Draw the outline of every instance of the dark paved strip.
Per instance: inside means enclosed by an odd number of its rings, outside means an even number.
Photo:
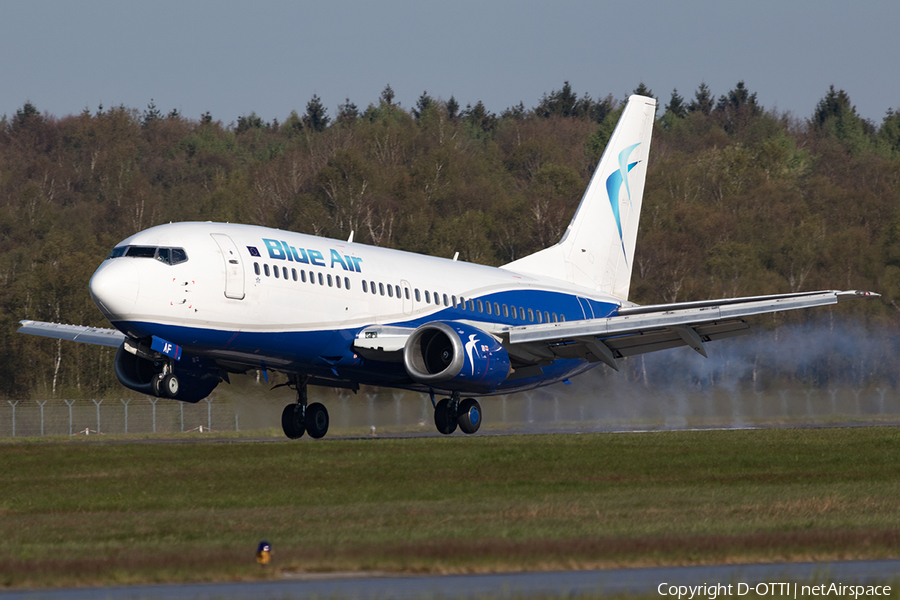
[[[316,578],[261,582],[247,582],[212,584],[156,585],[25,591],[0,593],[2,600],[149,600],[153,599],[194,600],[268,599],[274,600],[327,598],[361,600],[439,598],[446,599],[552,597],[635,595],[651,595],[669,600],[670,596],[659,596],[659,586],[732,585],[731,593],[719,593],[719,599],[739,598],[737,584],[742,583],[752,586],[784,582],[811,583],[838,583],[846,585],[892,585],[891,594],[895,596],[900,582],[900,560],[680,567],[477,575],[388,577],[346,577],[339,579]],[[793,589],[768,587],[757,591],[772,597],[794,597]],[[814,598],[810,594],[803,597],[798,590],[797,598]]]

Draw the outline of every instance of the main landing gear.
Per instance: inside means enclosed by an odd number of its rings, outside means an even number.
[[[327,410],[320,402],[307,405],[307,384],[308,378],[295,380],[293,384],[298,394],[297,402],[286,406],[282,414],[282,425],[285,435],[291,439],[299,439],[306,432],[312,437],[317,439],[326,436],[329,424],[329,418]]]
[[[481,406],[474,398],[468,398],[461,400],[458,392],[453,392],[450,398],[443,398],[435,404],[434,420],[437,430],[441,433],[447,435],[452,434],[459,425],[460,430],[467,434],[475,433],[479,429],[482,419]],[[434,398],[432,394],[432,401],[434,404]]]

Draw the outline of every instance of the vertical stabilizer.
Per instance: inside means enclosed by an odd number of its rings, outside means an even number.
[[[621,299],[627,299],[629,289],[652,130],[657,102],[652,98],[633,95],[629,99],[574,216],[560,242],[553,246],[503,266],[509,270],[556,278],[606,293]]]

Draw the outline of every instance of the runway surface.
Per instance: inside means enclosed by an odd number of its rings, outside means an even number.
[[[686,427],[658,427],[652,428],[619,426],[609,427],[537,428],[488,429],[480,431],[470,436],[457,432],[451,435],[457,437],[476,437],[538,435],[578,435],[600,433],[655,433],[681,431],[726,431],[780,429],[818,429],[872,427],[900,427],[900,421],[866,422],[848,422],[834,423],[792,423],[788,424],[772,423],[732,426]],[[80,443],[107,444],[142,444],[155,445],[207,443],[276,443],[280,442],[301,443],[322,443],[331,440],[376,440],[426,438],[442,438],[447,437],[434,430],[394,432],[381,430],[376,435],[329,435],[319,441],[305,436],[298,440],[289,440],[282,436],[264,437],[238,436],[222,437],[211,434],[189,434],[177,437],[124,437],[106,438],[99,436],[77,439]],[[12,445],[23,443],[15,438],[2,438],[0,445]],[[47,443],[72,443],[69,438],[44,440]]]
[[[277,600],[316,598],[367,600],[396,599],[520,598],[533,597],[567,598],[584,595],[598,596],[645,595],[668,599],[669,586],[731,585],[730,591],[719,591],[719,598],[740,597],[738,585],[745,584],[759,595],[798,598],[812,598],[812,594],[803,594],[802,584],[838,583],[844,585],[891,585],[888,595],[894,595],[900,584],[900,560],[877,561],[676,567],[607,570],[447,576],[373,576],[369,574],[328,574],[278,581],[207,584],[162,585],[24,591],[0,593],[2,600],[143,600],[147,599],[204,600],[270,599]],[[772,585],[791,582],[789,586]]]

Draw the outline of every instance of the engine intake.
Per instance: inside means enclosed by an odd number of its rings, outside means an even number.
[[[454,391],[490,391],[507,378],[510,370],[510,359],[505,349],[492,335],[463,323],[436,321],[419,326],[408,339],[404,347],[403,355],[405,368],[412,379],[419,383]]]

